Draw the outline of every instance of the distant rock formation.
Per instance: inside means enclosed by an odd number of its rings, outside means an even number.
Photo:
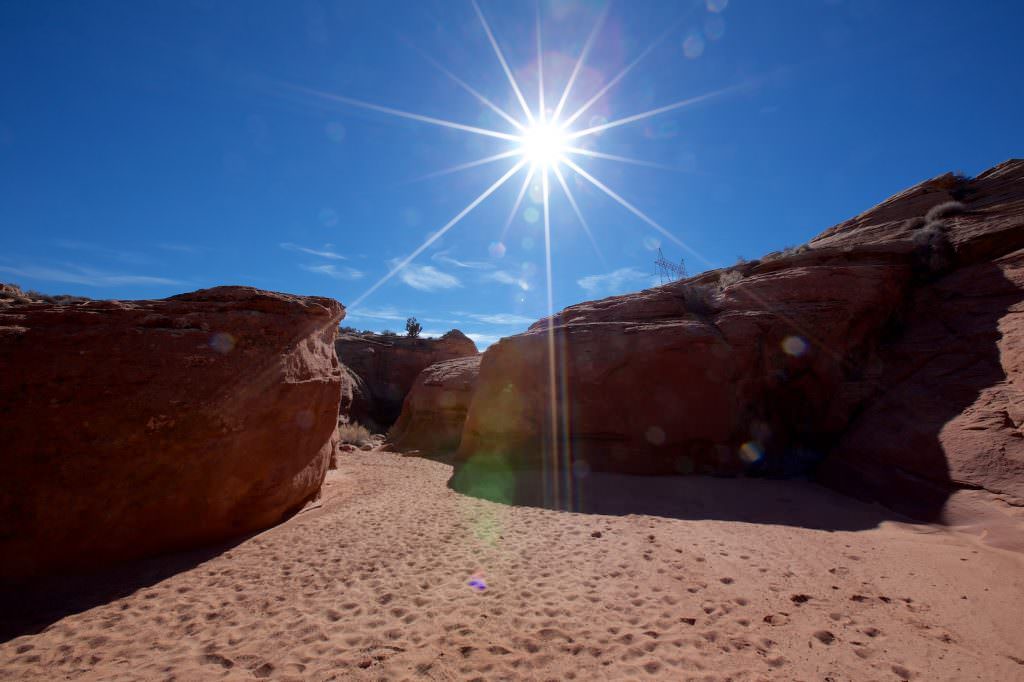
[[[459,446],[463,427],[478,375],[480,364],[480,354],[436,363],[423,370],[419,375],[404,402],[401,415],[389,433],[389,447],[401,452],[417,451],[421,454],[434,454],[453,453]]]
[[[401,413],[403,402],[420,372],[436,362],[477,355],[478,351],[474,343],[459,330],[453,330],[436,339],[370,334],[340,333],[335,344],[339,360],[363,380],[369,393],[366,403],[370,423],[362,424],[374,430],[384,431],[395,422]]]
[[[571,306],[546,320],[487,349],[456,458],[457,475],[474,462],[486,468],[545,467],[561,471],[565,480],[596,470],[653,474],[679,473],[797,475],[813,473],[851,492],[897,501],[912,491],[923,515],[937,515],[945,492],[960,487],[982,488],[1024,505],[1024,329],[1019,319],[1024,303],[1024,161],[1014,159],[971,179],[948,174],[922,183],[813,239],[807,246],[644,291]]]
[[[242,287],[220,287],[153,301],[94,301],[70,304],[12,303],[0,308],[0,472],[0,579],[15,579],[102,565],[120,560],[211,543],[265,528],[292,514],[318,494],[331,456],[341,388],[341,370],[332,345],[344,308],[332,299],[286,295]]]

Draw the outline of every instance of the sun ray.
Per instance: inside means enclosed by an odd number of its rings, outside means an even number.
[[[503,159],[521,155],[520,150],[514,149],[486,157],[454,166],[425,175],[416,178],[411,182],[417,182],[447,175],[494,162]]]
[[[464,124],[396,109],[344,96],[297,86],[289,86],[295,89],[322,98],[417,121],[477,134],[512,141],[519,141],[521,136]]]
[[[413,45],[413,48],[433,66],[473,96],[483,104],[491,109],[518,130],[525,131],[525,126],[509,114],[441,64],[424,51]]]
[[[616,161],[629,164],[672,171],[679,170],[672,167],[656,163],[628,157],[604,153],[577,147],[566,147],[565,151],[594,158]]]
[[[537,58],[538,86],[538,99],[539,103],[538,110],[538,116],[542,125],[546,123],[546,111],[544,95],[543,62],[542,35],[541,28],[540,6],[538,1],[536,4],[536,36]]]
[[[566,137],[571,140],[648,118],[671,111],[690,106],[709,99],[715,98],[747,86],[747,84],[741,84],[720,89],[715,91],[672,103],[661,107],[606,123],[581,130],[567,133]]]
[[[509,81],[520,104],[530,123],[534,123],[534,118],[512,73],[494,36],[485,17],[479,7],[476,0],[471,0],[473,6],[480,21]]]
[[[663,41],[681,22],[683,18],[680,18],[661,34],[639,55],[583,105],[573,113],[570,117],[560,124],[564,129],[570,125],[606,94],[610,89],[616,85],[627,75]]]
[[[587,56],[609,12],[612,3],[610,0],[599,16],[597,21],[586,41],[582,49],[579,57],[561,96],[552,116],[552,120],[557,122],[574,84],[581,70]]]
[[[558,509],[558,495],[559,487],[558,472],[559,464],[558,431],[559,423],[557,406],[557,382],[553,319],[554,313],[549,198],[549,181],[547,168],[543,168],[542,176],[543,217],[544,225],[546,281],[547,285],[547,339],[549,386],[550,436],[549,454],[551,461],[552,480],[545,487],[549,489],[553,488],[553,503]]]
[[[714,264],[666,229],[590,174],[570,159],[563,157],[561,161],[636,216],[674,243],[689,252],[704,264],[712,268]]]
[[[532,165],[520,190],[510,213],[504,224],[499,240],[503,244],[509,228],[524,198],[526,192],[535,174],[535,169]]]
[[[590,228],[581,211],[559,167],[554,164],[553,169],[554,173],[562,188],[565,195],[577,218],[581,224],[603,266],[607,266],[604,256],[598,246]]]
[[[381,286],[402,270],[432,244],[445,234],[490,195],[500,187],[526,164],[526,160],[521,159],[510,169],[447,223],[428,238],[425,242],[355,300],[350,307],[356,308],[369,296]]]

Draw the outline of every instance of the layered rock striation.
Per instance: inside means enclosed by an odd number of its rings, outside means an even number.
[[[0,578],[13,579],[103,565],[120,560],[211,543],[265,528],[293,513],[318,494],[331,457],[341,389],[341,370],[332,345],[344,308],[334,300],[273,293],[245,287],[220,287],[153,301],[92,301],[72,304],[12,303],[0,309],[0,470]]]

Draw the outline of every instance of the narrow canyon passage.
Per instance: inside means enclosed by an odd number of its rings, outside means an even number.
[[[0,665],[4,679],[247,679],[344,680],[457,679],[944,680],[1024,678],[1024,637],[1018,617],[1024,610],[1024,556],[985,545],[972,535],[894,520],[880,510],[803,482],[737,480],[730,493],[753,504],[789,508],[787,526],[714,520],[714,508],[702,519],[584,514],[503,505],[459,494],[446,486],[452,468],[439,462],[378,451],[346,453],[338,470],[329,472],[323,498],[284,524],[176,568],[174,557],[154,559],[74,585],[75,592],[92,596],[82,611],[46,618],[46,594],[20,595],[16,610],[5,609]],[[822,530],[817,518],[844,517],[861,530]],[[22,613],[30,604],[35,622]]]

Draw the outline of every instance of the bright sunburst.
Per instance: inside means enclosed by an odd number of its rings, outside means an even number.
[[[553,313],[550,206],[550,187],[553,176],[591,242],[597,247],[583,213],[566,180],[566,174],[572,172],[605,194],[664,237],[705,261],[678,238],[580,165],[583,159],[594,158],[650,167],[662,167],[653,163],[618,155],[604,153],[579,146],[584,139],[601,132],[689,106],[736,89],[742,86],[733,86],[611,121],[580,128],[573,126],[589,109],[621,81],[665,38],[680,25],[677,21],[570,115],[565,108],[583,66],[608,14],[608,5],[600,14],[583,47],[553,111],[545,106],[541,20],[539,10],[536,21],[536,42],[538,91],[536,109],[532,109],[512,72],[485,16],[475,0],[470,0],[500,66],[521,109],[522,118],[507,112],[428,55],[423,55],[427,61],[510,125],[508,130],[501,131],[401,110],[340,95],[301,88],[297,89],[315,96],[407,119],[510,142],[509,150],[433,173],[430,177],[462,171],[509,159],[513,164],[486,189],[354,301],[351,307],[356,307],[409,264],[514,176],[523,173],[525,177],[504,226],[502,238],[516,214],[531,183],[537,178],[542,189],[548,314]]]
[[[557,163],[568,150],[569,140],[565,132],[554,123],[547,123],[537,122],[526,129],[522,136],[519,149],[521,155],[536,167],[548,169]]]

